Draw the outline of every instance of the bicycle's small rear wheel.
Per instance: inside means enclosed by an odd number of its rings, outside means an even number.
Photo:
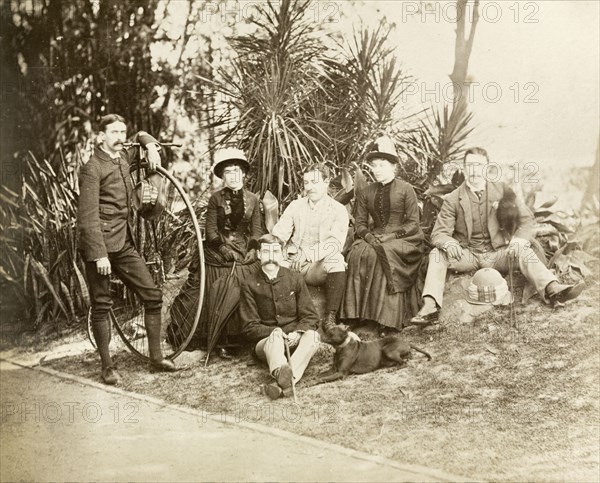
[[[183,187],[169,172],[159,167],[156,172],[160,175],[166,195],[165,208],[162,214],[154,220],[147,220],[135,213],[133,226],[134,230],[133,236],[138,250],[142,256],[157,286],[161,288],[163,295],[161,345],[164,358],[174,359],[185,349],[194,335],[200,316],[204,292],[204,259],[201,234],[193,206]],[[138,296],[130,290],[125,289],[122,294],[113,297],[113,308],[110,315],[119,335],[130,350],[143,359],[149,360],[148,342],[145,324],[144,307]],[[193,285],[193,290],[188,289]]]

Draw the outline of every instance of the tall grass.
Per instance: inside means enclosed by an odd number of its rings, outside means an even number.
[[[77,239],[76,218],[77,181],[75,170],[70,167],[61,154],[54,168],[46,159],[38,159],[30,152],[26,158],[21,190],[18,194],[5,187],[1,188],[0,221],[3,235],[0,240],[0,249],[3,255],[0,262],[0,283],[2,287],[1,300],[3,316],[16,317],[25,322],[24,328],[37,329],[44,323],[57,324],[60,319],[70,324],[84,315],[89,303],[89,295],[83,274],[83,266],[77,251]]]

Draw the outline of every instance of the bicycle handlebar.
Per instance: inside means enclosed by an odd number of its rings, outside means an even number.
[[[159,142],[157,143],[161,146],[172,147],[182,147],[182,143],[163,142]],[[125,142],[123,144],[124,147],[139,147],[143,146],[139,143]]]

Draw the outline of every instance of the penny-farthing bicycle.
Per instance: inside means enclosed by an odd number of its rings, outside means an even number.
[[[143,258],[157,286],[161,288],[163,296],[161,342],[164,357],[175,359],[186,347],[194,335],[200,316],[204,294],[204,257],[201,232],[193,205],[183,186],[165,169],[158,167],[153,178],[162,194],[161,200],[164,208],[159,215],[152,219],[145,218],[133,209],[133,238],[137,249]],[[149,360],[148,344],[144,320],[144,308],[138,296],[114,276],[111,280],[112,309],[109,314],[113,325],[128,349],[144,360]],[[139,160],[131,165],[132,182],[135,187],[149,175],[141,146],[135,142],[124,145],[140,147]],[[194,278],[194,290],[185,290],[191,278]],[[94,340],[91,333],[90,320],[88,315],[88,335],[94,345]],[[181,146],[173,143],[160,143],[165,147]],[[195,270],[190,274],[190,266]]]

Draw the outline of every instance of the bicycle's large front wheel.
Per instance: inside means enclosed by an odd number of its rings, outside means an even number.
[[[146,219],[135,212],[133,224],[133,236],[136,246],[156,284],[162,291],[163,297],[161,335],[161,346],[164,357],[174,359],[185,349],[194,335],[200,316],[204,294],[204,257],[200,227],[192,204],[182,185],[167,171],[159,167],[156,172],[159,176],[160,189],[164,196],[164,212],[152,220]],[[148,360],[149,356],[147,334],[145,324],[144,307],[140,298],[130,290],[123,288],[122,293],[113,295],[113,308],[110,315],[120,337],[131,351],[143,359]]]

